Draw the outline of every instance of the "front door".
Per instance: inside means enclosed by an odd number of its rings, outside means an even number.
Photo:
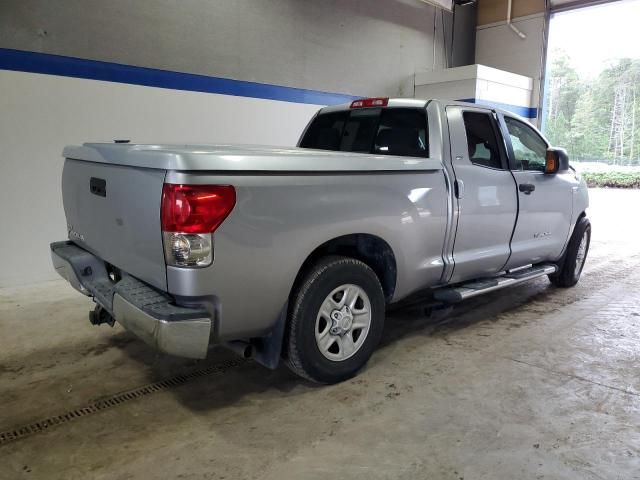
[[[528,264],[558,260],[568,239],[572,213],[572,197],[573,177],[570,173],[544,174],[546,152],[548,145],[542,136],[531,126],[515,118],[505,115],[501,124],[506,137],[513,174],[518,186],[519,206],[519,214],[511,245],[512,253],[506,268],[514,268]]]
[[[504,143],[500,141],[499,127],[494,112],[480,108],[452,106],[446,108],[450,133],[452,166],[455,176],[458,219],[453,251],[454,265],[451,283],[494,274],[502,270],[510,255],[510,241],[516,221],[517,209],[517,195],[515,183],[508,165]]]

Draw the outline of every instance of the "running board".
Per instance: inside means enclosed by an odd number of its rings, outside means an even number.
[[[546,275],[556,272],[557,268],[554,264],[542,264],[527,268],[514,270],[497,277],[475,280],[460,284],[454,287],[445,287],[434,291],[434,300],[450,303],[456,303],[464,300],[473,297],[496,290],[515,285]]]

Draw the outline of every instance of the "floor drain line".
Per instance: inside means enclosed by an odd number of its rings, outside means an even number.
[[[241,365],[241,360],[229,360],[210,367],[180,375],[164,380],[113,395],[76,409],[19,427],[0,432],[0,446],[35,434],[44,432],[54,427],[82,417],[88,416],[122,404],[160,391],[179,386],[199,378],[223,373],[232,368]]]

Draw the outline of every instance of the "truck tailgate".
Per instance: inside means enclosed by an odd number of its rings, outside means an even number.
[[[162,290],[166,290],[166,273],[160,221],[160,210],[162,191],[166,171],[162,169],[143,168],[70,159],[66,159],[63,172],[62,187],[64,207],[70,239],[77,244],[122,270]]]

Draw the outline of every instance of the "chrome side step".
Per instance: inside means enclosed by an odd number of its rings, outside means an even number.
[[[556,272],[557,268],[554,264],[542,264],[522,269],[517,269],[507,272],[501,276],[470,281],[453,287],[444,287],[434,291],[434,300],[450,303],[455,303],[486,293],[522,283],[536,278]]]

